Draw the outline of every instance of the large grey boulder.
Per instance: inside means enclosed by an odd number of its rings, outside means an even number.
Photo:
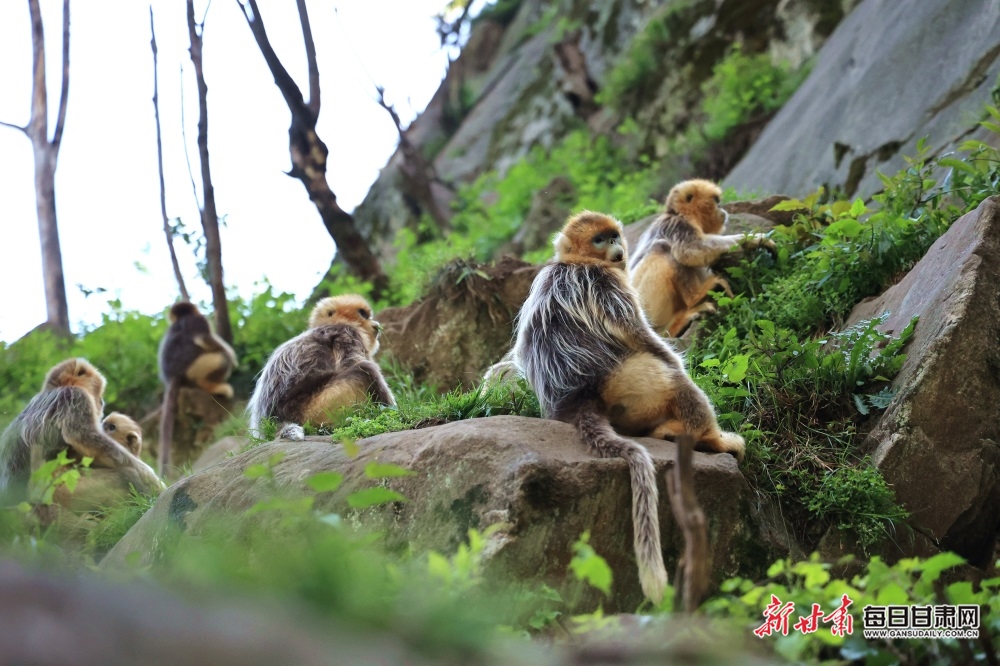
[[[1000,4],[981,0],[865,0],[842,21],[820,51],[811,74],[773,120],[724,182],[740,191],[809,193],[821,185],[867,196],[882,189],[875,170],[893,174],[905,166],[902,156],[916,154],[916,141],[925,136],[935,153],[946,151],[975,126],[985,103],[989,103],[1000,73]]]
[[[907,360],[892,385],[897,393],[869,437],[876,463],[922,531],[942,548],[958,552],[976,565],[984,566],[991,560],[1000,517],[1000,296],[1000,197],[992,197],[954,223],[903,280],[880,296],[856,306],[846,325],[890,312],[881,329],[898,333],[915,315],[920,318],[907,350]],[[901,537],[898,541],[904,550],[914,547]]]
[[[462,421],[425,429],[387,434],[359,441],[360,454],[350,459],[341,445],[319,437],[300,443],[276,442],[260,446],[221,462],[170,487],[106,557],[101,566],[114,569],[132,561],[134,551],[143,563],[153,563],[170,543],[172,529],[195,535],[213,520],[225,515],[252,525],[262,514],[239,515],[275,491],[266,481],[242,476],[247,466],[263,463],[278,450],[286,454],[273,468],[276,487],[287,493],[306,493],[305,480],[320,471],[336,470],[345,476],[338,491],[316,495],[317,509],[338,512],[349,523],[382,533],[388,549],[452,553],[467,537],[468,530],[503,525],[488,538],[486,572],[529,583],[544,581],[558,586],[566,577],[573,544],[586,529],[591,531],[591,544],[615,572],[612,597],[603,603],[606,611],[635,609],[642,599],[632,545],[631,494],[628,470],[624,460],[595,458],[585,451],[571,425],[540,419],[507,416]],[[697,495],[707,517],[716,579],[732,574],[759,575],[775,555],[760,544],[748,519],[754,499],[733,458],[726,454],[694,454]],[[677,457],[674,443],[642,438],[655,461],[660,477],[660,521],[668,570],[672,572],[684,543],[672,519],[663,476]],[[364,475],[365,466],[374,462],[395,464],[413,470],[414,475],[379,481],[408,500],[354,511],[345,504],[348,493],[376,484]]]

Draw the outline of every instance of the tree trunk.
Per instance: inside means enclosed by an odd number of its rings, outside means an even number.
[[[30,120],[25,127],[0,121],[0,125],[22,131],[32,141],[35,173],[36,205],[41,251],[48,328],[68,335],[70,331],[68,309],[61,255],[56,212],[54,178],[65,121],[69,81],[69,0],[63,1],[62,44],[62,78],[58,113],[52,139],[48,139],[48,113],[43,23],[38,0],[28,0],[31,21],[33,78]]]
[[[289,147],[292,166],[289,175],[300,180],[321,216],[324,225],[336,244],[338,254],[344,261],[351,273],[372,285],[372,298],[377,301],[388,293],[389,281],[364,237],[358,232],[352,216],[341,208],[326,178],[328,148],[316,133],[316,124],[320,109],[320,85],[313,39],[304,0],[297,1],[308,65],[310,100],[306,103],[299,88],[281,63],[269,42],[263,20],[255,0],[238,1],[258,46],[291,113],[292,118],[289,130]]]
[[[198,143],[203,189],[203,207],[201,211],[201,220],[206,243],[206,255],[209,283],[211,287],[217,334],[232,345],[233,338],[224,285],[218,219],[210,168],[208,143],[207,91],[202,62],[202,39],[194,17],[193,0],[187,0],[187,14],[190,42],[190,55],[195,68],[197,82],[199,107]]]

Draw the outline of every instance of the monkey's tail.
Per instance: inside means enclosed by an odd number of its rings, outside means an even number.
[[[667,575],[662,556],[658,514],[658,492],[654,464],[647,450],[641,445],[621,437],[612,428],[607,418],[594,409],[584,409],[578,414],[575,424],[582,439],[592,453],[605,458],[615,457],[624,458],[628,463],[631,477],[634,544],[641,586],[646,596],[656,604],[661,603],[667,582]]]
[[[166,478],[167,469],[170,463],[170,457],[177,411],[180,388],[180,380],[173,379],[168,381],[160,414],[160,431],[158,461],[158,473],[161,478]]]

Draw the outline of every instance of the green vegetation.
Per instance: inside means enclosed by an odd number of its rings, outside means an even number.
[[[425,292],[431,276],[447,262],[457,259],[488,260],[501,245],[512,237],[529,211],[533,195],[557,176],[565,177],[575,188],[574,210],[590,209],[607,212],[627,222],[638,218],[636,212],[648,210],[654,183],[652,171],[642,166],[632,168],[623,151],[606,137],[593,137],[586,129],[577,129],[549,150],[536,146],[525,159],[512,166],[502,178],[494,171],[486,172],[470,185],[460,188],[454,206],[453,231],[445,237],[427,240],[425,236],[432,236],[433,222],[425,221],[419,230],[402,229],[396,236],[397,260],[390,270],[394,305],[407,305]],[[339,283],[334,288],[340,291],[345,286]]]
[[[674,52],[679,40],[686,41],[689,30],[701,14],[699,4],[696,0],[684,0],[665,4],[662,9],[648,20],[643,28],[631,41],[627,49],[617,60],[606,76],[604,86],[598,96],[598,102],[620,110],[636,108],[642,104],[650,101],[657,92],[669,65],[668,53]]]
[[[712,77],[703,85],[703,111],[707,117],[702,130],[710,141],[721,141],[736,127],[749,120],[776,110],[784,104],[809,73],[809,67],[801,67],[795,72],[785,65],[775,65],[767,54],[744,54],[738,44],[713,69]]]
[[[892,490],[870,465],[862,443],[871,414],[885,408],[892,396],[887,384],[903,364],[902,350],[913,324],[891,342],[875,328],[877,321],[861,322],[847,331],[835,332],[856,302],[878,293],[919,260],[952,221],[995,193],[1000,172],[1000,153],[980,142],[962,144],[967,158],[928,159],[923,141],[908,168],[892,177],[883,177],[884,192],[874,197],[875,211],[859,200],[820,203],[820,194],[779,204],[780,209],[801,211],[792,225],[775,229],[776,257],[761,253],[729,271],[737,297],[719,299],[720,313],[704,325],[689,356],[694,376],[716,405],[723,424],[740,430],[749,443],[744,472],[757,491],[775,498],[803,546],[813,549],[830,526],[846,531],[866,552],[887,538],[907,538],[894,527],[906,514],[894,504]],[[949,170],[942,185],[934,176]]]

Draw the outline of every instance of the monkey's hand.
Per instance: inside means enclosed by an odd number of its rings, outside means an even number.
[[[158,496],[166,487],[163,481],[159,478],[151,467],[138,458],[128,453],[128,460],[125,466],[121,467],[119,470],[127,481],[139,492],[151,496]]]
[[[748,233],[740,244],[745,250],[754,250],[763,248],[774,254],[776,246],[774,242],[764,233]]]

